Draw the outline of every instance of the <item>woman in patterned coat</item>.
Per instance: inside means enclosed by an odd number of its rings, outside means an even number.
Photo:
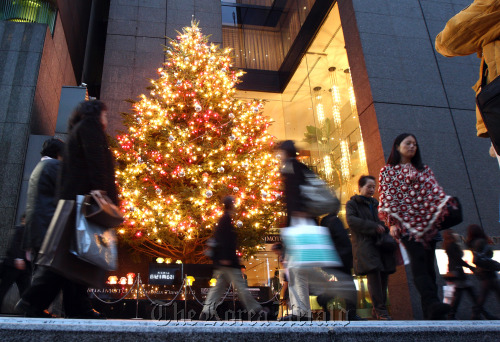
[[[409,256],[415,285],[420,294],[423,313],[425,319],[445,319],[450,310],[450,306],[441,302],[438,296],[438,289],[436,284],[435,261],[435,250],[436,242],[434,238],[438,232],[437,227],[446,213],[446,203],[453,199],[445,194],[442,188],[437,182],[431,169],[422,162],[416,138],[413,134],[403,133],[396,138],[386,165],[380,170],[379,185],[380,200],[379,207],[379,216],[390,229],[390,234],[404,244]]]

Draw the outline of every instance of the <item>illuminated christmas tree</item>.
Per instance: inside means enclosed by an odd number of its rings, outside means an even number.
[[[279,162],[273,154],[273,138],[267,131],[271,120],[262,115],[263,104],[259,101],[244,102],[234,98],[235,86],[243,72],[231,69],[231,51],[208,43],[207,37],[202,35],[197,23],[193,22],[191,27],[186,27],[166,50],[167,60],[162,68],[158,69],[159,78],[152,81],[149,96],[141,95],[141,99],[133,104],[133,113],[123,115],[129,132],[118,136],[119,145],[114,151],[118,164],[117,178],[120,189],[122,209],[127,219],[118,233],[136,249],[153,256],[176,259],[193,263],[207,261],[202,252],[222,212],[221,198],[228,195],[235,196],[237,209],[234,219],[242,254],[251,255],[263,242],[263,236],[269,228],[277,226],[282,210],[279,176]]]

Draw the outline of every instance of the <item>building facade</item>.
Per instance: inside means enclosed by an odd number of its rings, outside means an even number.
[[[424,162],[430,166],[447,193],[460,198],[464,211],[464,221],[455,231],[464,236],[467,224],[480,222],[490,236],[498,236],[500,231],[498,202],[500,185],[496,160],[488,156],[489,141],[475,137],[475,101],[471,86],[477,81],[479,60],[476,56],[444,58],[434,50],[434,39],[450,17],[469,4],[472,0],[226,0],[111,0],[90,2],[80,1],[56,1],[60,14],[55,18],[54,34],[48,24],[0,22],[1,39],[0,80],[1,174],[0,235],[10,229],[22,210],[18,204],[22,189],[23,170],[26,178],[25,156],[30,134],[54,136],[61,85],[78,86],[82,80],[89,85],[89,94],[105,101],[109,107],[110,134],[122,129],[120,113],[132,110],[126,99],[137,100],[165,60],[163,46],[194,19],[199,21],[203,34],[211,34],[210,41],[234,49],[235,66],[246,70],[237,97],[266,99],[265,114],[273,119],[272,133],[278,140],[292,139],[298,142],[302,159],[324,177],[336,189],[343,205],[357,190],[357,179],[363,174],[378,175],[398,134],[409,131],[417,136]],[[398,319],[420,318],[418,296],[406,269],[402,267],[390,279],[391,314]],[[358,287],[363,288],[363,280],[359,279]]]

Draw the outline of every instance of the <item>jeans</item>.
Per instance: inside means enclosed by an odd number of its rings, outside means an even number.
[[[248,313],[249,312],[257,313],[262,310],[262,306],[255,300],[248,289],[246,282],[242,275],[240,268],[219,266],[214,271],[213,277],[217,279],[216,286],[211,288],[209,291],[203,306],[202,312],[211,317],[217,314],[216,310],[218,303],[221,299],[222,295],[226,292],[230,284],[232,283],[234,287],[238,292],[238,296]]]
[[[326,277],[318,268],[308,267],[289,268],[289,289],[291,313],[297,316],[311,318],[311,311],[309,299],[309,294],[320,295],[324,298],[332,298],[337,297],[344,298],[347,303],[356,303],[357,295],[355,287],[351,275],[338,270],[331,271],[336,278],[336,281],[330,282]]]

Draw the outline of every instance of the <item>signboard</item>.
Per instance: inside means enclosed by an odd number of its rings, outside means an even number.
[[[149,272],[148,283],[154,285],[167,285],[182,284],[182,265],[162,264],[150,263],[149,268]]]

